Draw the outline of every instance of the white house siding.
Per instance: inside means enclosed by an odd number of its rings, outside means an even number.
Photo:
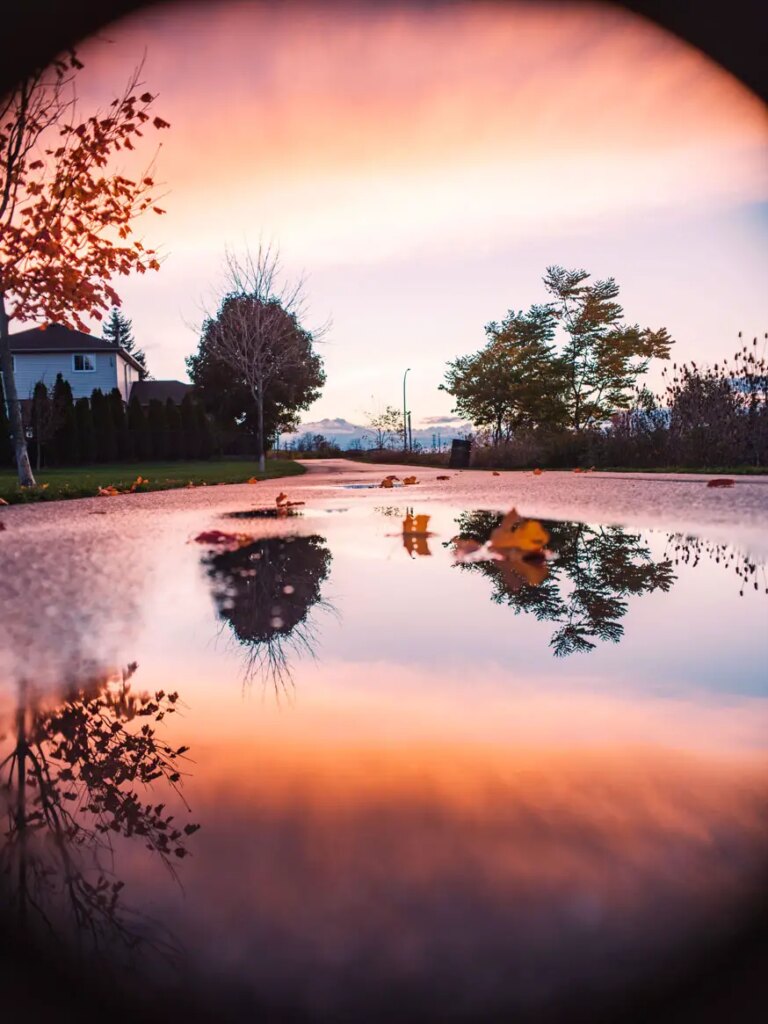
[[[117,364],[126,365],[118,353],[99,351],[90,354],[95,363],[95,370],[86,372],[73,371],[73,354],[62,352],[40,353],[14,353],[15,377],[19,398],[24,399],[31,398],[37,381],[43,381],[49,389],[53,388],[58,372],[70,383],[74,399],[85,397],[89,398],[94,389],[99,388],[106,394],[118,385],[118,375]],[[126,400],[128,395],[123,394],[124,388],[120,386],[121,393]],[[128,369],[133,373],[133,367]],[[119,376],[123,377],[122,371]]]
[[[118,378],[117,385],[123,398],[126,403],[129,401],[131,388],[134,382],[139,381],[139,373],[134,367],[121,357],[118,360],[117,370]]]

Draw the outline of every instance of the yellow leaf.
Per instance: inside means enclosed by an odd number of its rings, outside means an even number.
[[[528,552],[540,552],[549,540],[549,534],[538,520],[522,520],[517,511],[513,509],[505,516],[500,524],[491,532],[489,547],[494,550],[503,551],[511,549]]]

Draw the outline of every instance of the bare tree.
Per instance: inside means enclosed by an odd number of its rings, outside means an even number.
[[[254,256],[248,249],[242,257],[228,250],[225,257],[225,268],[227,292],[215,317],[208,317],[203,327],[211,354],[231,369],[248,387],[257,408],[259,470],[265,471],[264,404],[272,386],[301,369],[313,340],[317,340],[328,327],[310,333],[302,328],[300,321],[305,311],[303,277],[291,282],[282,281],[278,250],[269,245],[260,245]]]

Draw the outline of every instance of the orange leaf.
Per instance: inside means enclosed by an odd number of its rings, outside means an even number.
[[[538,476],[542,474],[542,470],[539,468],[534,468],[533,473],[533,474]]]
[[[407,514],[403,521],[403,533],[411,535],[420,535],[424,536],[428,534],[428,524],[430,519],[430,515],[415,515]]]
[[[255,484],[259,483],[259,482],[258,478],[251,476],[247,481],[248,484]]]
[[[522,520],[518,513],[514,509],[505,515],[501,523],[491,533],[489,547],[496,551],[506,551],[510,549],[528,552],[541,552],[549,540],[550,535],[538,520]]]
[[[120,494],[120,491],[112,485],[105,488],[98,486],[98,496],[115,496]]]
[[[380,488],[393,488],[394,485],[392,479],[388,478],[384,478],[380,484]]]
[[[418,483],[416,476],[404,477],[402,483],[407,486],[409,485],[413,485]]]

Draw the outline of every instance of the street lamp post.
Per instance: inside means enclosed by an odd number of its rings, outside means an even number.
[[[411,371],[409,367],[404,373],[403,382],[403,452],[407,451],[408,447],[407,415],[406,388],[406,383],[407,373]]]

